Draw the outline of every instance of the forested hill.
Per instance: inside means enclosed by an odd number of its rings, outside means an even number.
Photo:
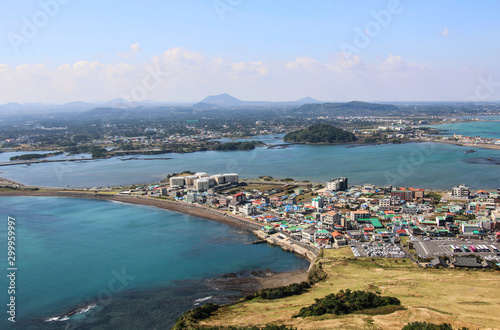
[[[301,143],[338,143],[353,142],[357,140],[354,134],[350,132],[344,130],[327,124],[316,124],[307,128],[297,131],[289,133],[284,137],[284,141],[288,142]]]
[[[293,110],[294,112],[301,113],[313,113],[319,115],[349,116],[350,115],[384,115],[397,114],[399,110],[397,106],[390,104],[384,104],[370,103],[355,101],[345,103],[333,103],[311,104],[307,104]]]

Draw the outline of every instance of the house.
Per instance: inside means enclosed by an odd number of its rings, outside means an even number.
[[[193,203],[197,201],[198,194],[196,193],[191,192],[186,195],[186,201],[190,203]]]
[[[314,208],[318,209],[323,207],[323,200],[321,196],[319,196],[317,197],[312,199],[312,203],[311,203]]]
[[[239,209],[239,205],[242,204],[239,202],[234,200],[229,203],[229,211],[233,213],[234,214],[236,214],[237,213]]]
[[[382,210],[389,210],[391,206],[391,198],[386,197],[379,200],[379,209]]]
[[[273,226],[264,226],[266,227],[262,227],[262,229],[265,233],[270,234],[272,234],[276,232],[276,228]]]
[[[335,232],[332,232],[332,236],[334,240],[334,241],[337,245],[338,246],[342,246],[347,245],[347,241],[346,240],[343,236],[342,234],[337,231],[333,231]]]
[[[425,190],[420,188],[419,189],[415,189],[414,191],[414,195],[415,199],[424,198],[425,194]]]
[[[412,235],[416,236],[417,235],[421,235],[425,233],[421,230],[421,228],[417,226],[411,226],[408,228],[408,232]]]
[[[364,238],[364,233],[362,231],[356,230],[357,231],[352,230],[348,230],[347,233],[351,239],[355,239],[359,240]]]
[[[486,199],[489,198],[489,193],[483,190],[481,190],[476,192],[476,198],[482,199]]]
[[[244,193],[240,193],[233,195],[233,201],[241,202],[245,202],[246,200],[246,194]]]
[[[414,191],[408,189],[407,191],[405,188],[401,188],[396,190],[391,191],[391,198],[396,196],[405,201],[410,201],[414,199]]]
[[[244,215],[248,216],[252,215],[255,211],[253,210],[255,210],[252,204],[250,203],[245,203],[238,208],[238,212]]]
[[[355,211],[351,212],[351,221],[357,221],[358,219],[365,218],[369,218],[370,214],[370,212],[365,210],[358,210],[360,211]]]
[[[316,231],[312,229],[305,229],[307,230],[302,230],[302,240],[305,242],[312,242],[314,241],[315,233]]]
[[[343,191],[347,190],[348,184],[348,178],[346,177],[341,177],[333,179],[332,179],[326,183],[326,188],[331,191]]]
[[[323,213],[323,217],[322,222],[327,226],[333,228],[334,225],[342,223],[341,222],[341,216],[339,212],[335,211],[330,211],[324,214]]]
[[[480,263],[476,257],[469,257],[455,256],[452,262],[451,262],[454,267],[476,268],[481,268],[486,266],[487,264]]]
[[[364,218],[362,219],[357,219],[358,223],[360,226],[364,224],[370,224],[372,228],[378,229],[383,228],[383,226],[377,218]]]
[[[418,213],[418,209],[416,205],[412,205],[408,203],[404,204],[401,210],[401,213],[406,214],[412,215],[416,215]]]
[[[448,265],[445,259],[441,257],[434,258],[436,259],[431,260],[430,265],[433,267],[448,268]]]
[[[470,194],[470,192],[469,187],[468,187],[464,185],[460,185],[452,188],[451,195],[451,197],[455,198],[459,198],[468,199]]]
[[[326,230],[319,230],[321,231],[317,231],[314,235],[314,242],[317,247],[327,248],[331,248],[331,240],[332,236],[330,232]]]
[[[200,204],[204,204],[206,203],[207,199],[206,195],[198,195],[196,199],[196,202]]]

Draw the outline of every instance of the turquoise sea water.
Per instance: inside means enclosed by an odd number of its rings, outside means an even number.
[[[8,216],[16,218],[16,260],[18,269],[16,279],[17,324],[20,328],[29,327],[63,328],[69,324],[83,327],[102,325],[108,328],[146,324],[160,328],[168,327],[184,311],[193,307],[197,299],[212,297],[205,302],[226,302],[234,299],[237,293],[218,290],[207,284],[206,279],[222,274],[259,269],[271,269],[277,272],[304,269],[308,266],[308,260],[267,245],[247,245],[243,243],[255,240],[255,236],[237,228],[211,221],[151,207],[95,200],[43,197],[0,197],[0,216],[2,220],[0,228],[0,252],[7,264],[6,222]],[[42,322],[48,318],[60,316],[72,310],[94,304],[98,305],[92,311],[76,315],[65,321]],[[6,270],[5,266],[0,278],[1,302],[8,302]],[[2,311],[0,328],[7,326],[6,313]]]
[[[212,174],[237,172],[244,178],[255,178],[259,176],[268,175],[278,178],[290,177],[299,180],[308,180],[316,182],[324,182],[334,177],[347,176],[352,184],[372,183],[379,185],[391,184],[401,186],[416,186],[428,188],[448,189],[457,184],[464,183],[474,188],[497,188],[500,182],[500,166],[493,164],[480,164],[467,162],[471,158],[500,158],[500,150],[474,148],[475,153],[465,154],[470,148],[446,144],[430,143],[408,143],[397,145],[392,144],[363,146],[327,145],[294,145],[285,149],[269,149],[261,147],[251,151],[239,151],[227,152],[211,151],[186,154],[170,154],[150,156],[140,156],[138,160],[121,160],[129,157],[118,157],[100,160],[81,162],[70,162],[0,167],[0,176],[26,184],[49,186],[96,187],[126,184],[138,184],[146,182],[158,182],[165,178],[167,174],[186,170],[207,172]],[[172,159],[153,159],[171,157]]]
[[[486,117],[477,117],[483,120],[488,120],[486,121],[471,121],[455,123],[450,123],[435,125],[423,125],[438,129],[443,130],[442,135],[452,135],[456,134],[466,136],[470,136],[472,137],[479,136],[487,138],[500,139],[500,116],[488,116]]]
[[[215,151],[200,152],[189,154],[171,154],[140,156],[133,160],[129,156],[93,161],[69,162],[10,166],[0,167],[0,176],[26,184],[45,186],[72,187],[103,187],[113,185],[138,184],[159,182],[169,174],[186,170],[207,172],[211,174],[237,172],[244,178],[255,178],[259,176],[268,175],[278,178],[291,177],[295,179],[322,182],[338,176],[348,176],[350,183],[356,184],[371,183],[379,185],[416,186],[427,188],[447,189],[459,183],[464,183],[474,188],[497,188],[500,184],[500,168],[497,162],[480,161],[486,159],[500,160],[500,150],[473,148],[475,153],[465,153],[469,148],[447,144],[425,143],[407,143],[399,145],[352,146],[338,145],[295,145],[282,149],[269,149],[261,146],[252,151],[219,152]],[[480,118],[489,121],[471,122],[437,125],[433,127],[449,130],[446,134],[478,135],[500,139],[500,116],[487,116]],[[271,144],[283,143],[281,135],[257,136],[252,138]],[[0,157],[0,161],[5,161],[17,153],[2,153]],[[66,155],[60,155],[51,159],[65,159]],[[87,157],[90,155],[77,155],[69,158]]]

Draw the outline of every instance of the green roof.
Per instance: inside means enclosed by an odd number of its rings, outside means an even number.
[[[368,222],[374,219],[379,220],[376,218],[362,218],[358,219],[358,221],[367,222]]]
[[[369,219],[372,224],[374,227],[375,228],[383,228],[383,227],[379,220],[377,219]]]

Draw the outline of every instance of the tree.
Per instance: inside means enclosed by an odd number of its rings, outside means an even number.
[[[439,325],[431,323],[424,322],[420,322],[415,322],[409,323],[401,330],[453,330],[452,326],[450,324],[446,323],[439,324]]]
[[[316,124],[304,129],[286,134],[283,140],[287,142],[304,143],[325,143],[348,142],[352,142],[357,140],[354,134],[350,132],[341,129],[327,124]]]

